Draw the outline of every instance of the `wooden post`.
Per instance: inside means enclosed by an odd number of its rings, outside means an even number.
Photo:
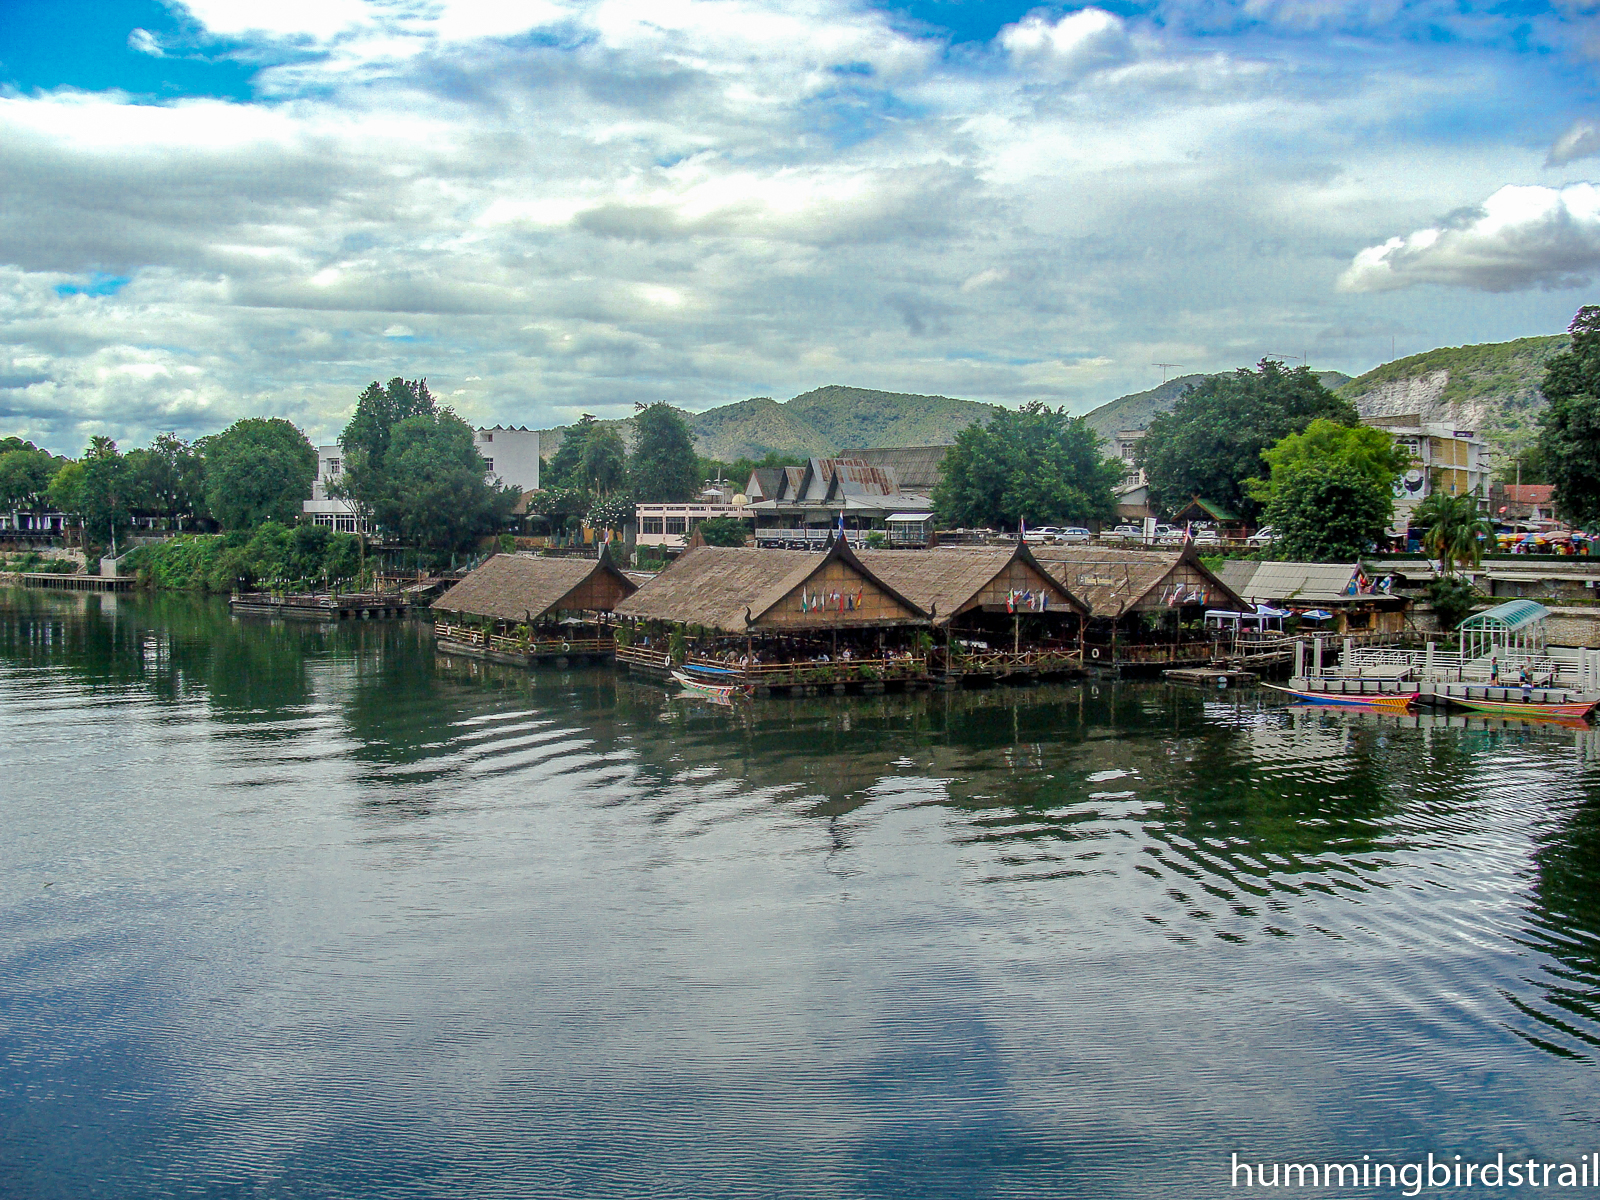
[[[1299,678],[1304,676],[1305,642],[1301,639],[1297,639],[1295,644],[1294,663],[1294,676]]]

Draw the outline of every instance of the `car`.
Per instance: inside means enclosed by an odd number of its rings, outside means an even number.
[[[1143,536],[1143,530],[1140,526],[1128,524],[1120,524],[1110,530],[1102,532],[1102,540],[1141,540]]]
[[[1220,546],[1222,541],[1220,536],[1214,528],[1206,528],[1195,531],[1193,541],[1198,546]]]
[[[1254,546],[1264,546],[1269,545],[1277,541],[1279,536],[1272,526],[1264,526],[1247,539],[1247,544]]]
[[[1162,524],[1156,526],[1154,537],[1156,544],[1165,545],[1181,544],[1185,539],[1185,531],[1170,525]]]
[[[1025,530],[1022,541],[1027,544],[1046,544],[1058,540],[1062,532],[1057,526],[1040,526]]]
[[[1061,542],[1081,544],[1091,542],[1093,535],[1086,527],[1064,527],[1059,531],[1058,538]]]

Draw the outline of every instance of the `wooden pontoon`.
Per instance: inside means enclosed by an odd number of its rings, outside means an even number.
[[[954,547],[919,550],[865,550],[858,555],[863,564],[930,615],[938,633],[934,667],[944,678],[997,678],[1059,674],[1081,670],[1084,630],[1090,610],[1035,559],[1029,547],[1020,542],[1010,546]]]
[[[865,565],[841,538],[824,554],[803,551],[697,546],[616,607],[618,661],[633,669],[665,678],[675,668],[716,680],[748,683],[759,691],[774,688],[833,686],[840,689],[923,682],[927,679],[931,621],[928,613]]]
[[[1201,562],[1192,545],[1167,550],[1066,546],[1034,547],[1036,560],[1089,608],[1091,616],[1085,642],[1085,667],[1115,668],[1124,672],[1154,671],[1179,665],[1208,663],[1222,656],[1225,649],[1205,627],[1204,614],[1207,608],[1243,608],[1246,603]]]
[[[495,554],[433,603],[436,643],[440,651],[518,665],[531,665],[537,662],[611,657],[616,645],[605,616],[639,587],[613,563],[604,547],[599,558],[546,557],[523,554]]]

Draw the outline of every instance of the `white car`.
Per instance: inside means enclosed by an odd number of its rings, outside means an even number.
[[[1156,525],[1155,534],[1155,540],[1157,544],[1169,545],[1181,543],[1184,538],[1184,531],[1170,525]]]
[[[1247,540],[1249,545],[1256,546],[1264,546],[1269,545],[1277,541],[1279,536],[1272,526],[1263,526]]]
[[[1080,527],[1066,527],[1061,529],[1058,536],[1060,541],[1071,544],[1072,543],[1081,544],[1090,542],[1093,536],[1088,528]]]
[[[1198,546],[1221,546],[1222,539],[1215,529],[1208,528],[1197,530],[1194,535],[1194,544]]]
[[[1024,531],[1023,540],[1025,544],[1046,544],[1058,540],[1062,532],[1060,528],[1052,526],[1041,526]]]
[[[1123,524],[1115,527],[1108,532],[1102,534],[1103,539],[1110,540],[1140,540],[1143,536],[1143,530],[1140,526]]]

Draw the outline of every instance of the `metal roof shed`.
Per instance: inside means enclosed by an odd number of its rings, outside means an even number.
[[[1468,618],[1459,625],[1460,649],[1464,662],[1497,652],[1510,652],[1532,654],[1542,652],[1545,645],[1545,626],[1550,614],[1544,606],[1531,600],[1519,599],[1505,602]]]

